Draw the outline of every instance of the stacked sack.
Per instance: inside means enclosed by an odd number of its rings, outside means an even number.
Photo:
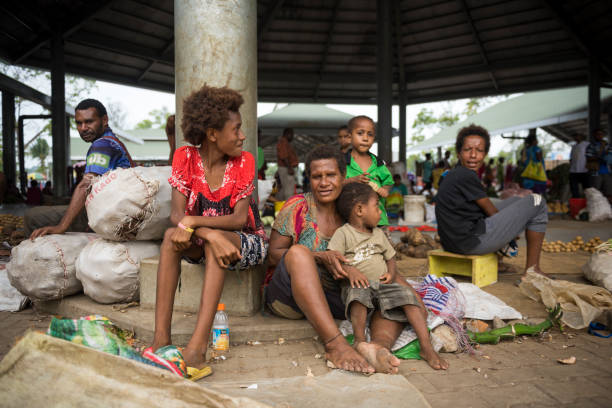
[[[75,261],[81,251],[88,243],[96,238],[95,234],[81,233],[68,233],[59,235],[54,234],[40,237],[33,241],[26,239],[11,250],[11,259],[7,266],[7,274],[11,285],[24,295],[34,300],[56,300],[81,291],[83,286],[76,277]]]
[[[77,278],[81,281],[85,294],[99,303],[131,302],[139,298],[139,273],[141,260],[159,255],[159,241],[170,226],[171,196],[171,187],[167,181],[171,173],[171,166],[162,167],[140,167],[114,170],[103,175],[93,185],[86,201],[86,209],[90,227],[101,237],[87,244],[82,250],[75,264]]]
[[[7,265],[7,274],[11,285],[24,295],[34,300],[57,300],[84,290],[85,294],[100,303],[130,302],[139,298],[139,273],[141,260],[159,255],[159,241],[170,224],[169,218],[171,206],[171,188],[167,181],[171,172],[171,166],[160,167],[141,167],[111,171],[95,180],[86,201],[86,208],[90,226],[96,233],[72,233],[47,235],[33,240],[25,240],[11,250],[11,261]]]

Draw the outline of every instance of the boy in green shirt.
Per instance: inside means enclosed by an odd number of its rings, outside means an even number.
[[[361,115],[352,118],[348,123],[349,133],[351,137],[352,148],[346,153],[347,171],[345,183],[354,182],[358,182],[370,185],[379,196],[379,207],[382,212],[380,221],[377,226],[388,226],[389,224],[385,207],[385,201],[393,184],[393,177],[383,161],[369,151],[375,140],[375,125],[373,120],[367,116]]]

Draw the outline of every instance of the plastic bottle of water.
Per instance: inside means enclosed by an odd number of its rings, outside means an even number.
[[[215,315],[212,327],[212,347],[214,351],[226,352],[229,351],[229,320],[227,315],[225,312],[225,305],[221,302],[218,306],[217,311]]]

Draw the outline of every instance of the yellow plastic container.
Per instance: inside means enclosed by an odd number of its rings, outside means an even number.
[[[275,217],[276,217],[282,208],[285,203],[285,201],[278,201],[274,202],[274,213]]]
[[[497,255],[494,253],[483,255],[462,255],[440,250],[433,250],[428,252],[429,264],[429,272],[434,275],[441,277],[451,275],[458,275],[471,277],[473,284],[479,287],[483,287],[497,282],[498,276],[498,262]]]

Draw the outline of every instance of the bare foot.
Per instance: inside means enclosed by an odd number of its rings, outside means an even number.
[[[327,360],[333,364],[336,368],[350,371],[368,373],[374,373],[374,368],[343,339],[338,338],[327,345],[325,356]]]
[[[391,354],[389,350],[375,343],[359,342],[355,347],[358,352],[371,364],[378,373],[397,374],[399,369],[400,361],[398,358]]]
[[[425,350],[421,349],[420,356],[435,370],[447,370],[449,366],[448,362],[440,357],[433,349]]]
[[[170,339],[165,337],[161,338],[159,338],[155,337],[152,345],[151,346],[153,352],[157,351],[160,348],[171,344],[171,343]]]
[[[206,358],[205,360],[206,351],[202,352],[203,351],[193,350],[186,347],[182,353],[184,359],[187,366],[199,369],[206,366]]]

